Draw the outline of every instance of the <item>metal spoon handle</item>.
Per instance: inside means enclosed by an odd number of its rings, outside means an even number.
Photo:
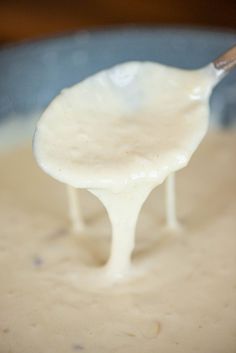
[[[215,68],[218,72],[218,76],[219,78],[223,77],[222,78],[228,73],[235,68],[236,68],[236,45],[230,49],[223,54],[221,55],[213,61],[213,64]]]

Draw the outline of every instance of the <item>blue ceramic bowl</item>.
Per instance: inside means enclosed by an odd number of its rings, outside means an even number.
[[[36,112],[42,111],[53,97],[63,88],[74,84],[97,71],[122,62],[132,60],[148,60],[183,68],[198,68],[205,65],[236,43],[236,32],[228,32],[198,29],[168,28],[159,27],[151,28],[130,27],[96,31],[83,31],[59,37],[29,42],[18,45],[0,48],[0,122],[14,115],[21,119],[26,119]],[[231,126],[236,120],[236,71],[227,77],[216,89],[212,98],[212,116],[214,120],[221,123],[225,126]]]

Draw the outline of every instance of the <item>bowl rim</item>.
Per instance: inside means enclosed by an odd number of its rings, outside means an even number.
[[[214,26],[183,25],[145,25],[129,24],[127,25],[117,25],[99,26],[87,29],[71,30],[64,31],[57,33],[34,37],[36,38],[27,38],[16,42],[4,43],[0,46],[0,57],[2,53],[18,50],[22,50],[31,46],[40,46],[47,43],[48,44],[55,41],[60,40],[70,40],[71,38],[89,35],[90,36],[99,36],[119,34],[126,33],[135,33],[143,32],[141,33],[159,32],[163,34],[166,33],[176,32],[185,34],[187,33],[194,36],[202,34],[203,35],[209,35],[213,34],[217,36],[227,35],[231,36],[231,35],[235,36],[235,43],[236,41],[236,29],[230,28],[225,28]]]

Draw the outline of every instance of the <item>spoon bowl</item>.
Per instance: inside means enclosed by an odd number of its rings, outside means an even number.
[[[105,188],[121,190],[144,179],[149,183],[160,184],[171,173],[185,166],[206,132],[208,124],[208,99],[217,78],[212,65],[199,70],[181,70],[150,62],[132,62],[123,64],[101,72],[68,89],[63,90],[61,94],[55,98],[43,114],[38,123],[34,139],[34,152],[37,160],[42,169],[53,177],[76,188]]]

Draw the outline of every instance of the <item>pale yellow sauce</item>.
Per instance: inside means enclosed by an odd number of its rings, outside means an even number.
[[[137,229],[137,238],[132,267],[134,274],[129,280],[110,286],[104,283],[100,286],[92,286],[92,280],[109,257],[110,241],[110,228],[106,212],[97,199],[85,191],[80,192],[83,217],[87,225],[80,238],[68,231],[66,191],[64,185],[50,178],[36,166],[30,146],[2,154],[0,161],[1,168],[0,181],[0,353],[65,353],[78,351],[92,353],[151,353],[155,352],[162,353],[235,353],[236,347],[236,177],[235,153],[236,149],[236,133],[210,133],[194,156],[189,166],[177,174],[178,217],[182,226],[177,233],[168,231],[165,226],[164,185],[155,190],[147,200],[141,213]]]
[[[76,188],[84,188],[96,195],[106,208],[112,225],[112,237],[111,252],[105,273],[112,281],[130,274],[130,266],[132,253],[135,247],[135,229],[140,210],[144,202],[152,190],[161,183],[172,173],[186,166],[205,134],[208,126],[209,96],[218,79],[216,70],[210,65],[202,69],[189,71],[165,66],[157,63],[130,62],[102,71],[78,84],[65,90],[53,100],[38,122],[34,140],[34,151],[37,162],[44,171],[56,179]],[[168,205],[167,216],[170,227],[175,227],[177,223],[174,210],[174,191],[171,177],[168,183],[167,196]],[[70,210],[73,228],[78,231],[82,228],[81,217],[77,216],[78,212],[73,191],[69,187]]]

